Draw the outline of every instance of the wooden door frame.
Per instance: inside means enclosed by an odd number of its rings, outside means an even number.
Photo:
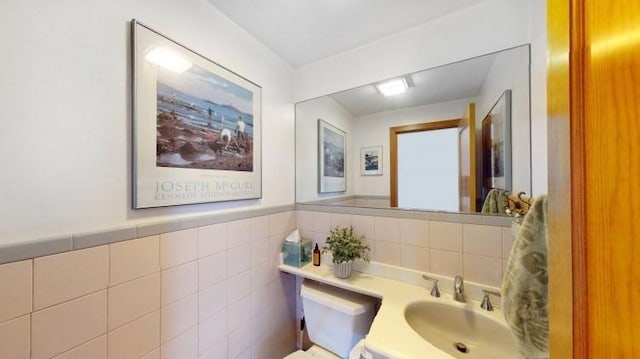
[[[548,31],[547,99],[548,103],[548,148],[549,190],[548,211],[549,225],[548,229],[549,311],[549,347],[551,359],[588,358],[588,320],[585,236],[586,219],[585,214],[585,150],[583,105],[584,101],[583,71],[585,58],[583,4],[582,0],[549,0],[547,5]]]
[[[397,152],[397,136],[401,134],[418,132],[454,128],[458,127],[458,125],[461,119],[451,119],[446,120],[399,126],[392,127],[389,129],[390,141],[390,207],[398,207],[398,183]]]

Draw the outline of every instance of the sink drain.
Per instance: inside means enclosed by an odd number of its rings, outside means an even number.
[[[454,343],[454,348],[459,352],[464,354],[468,354],[469,353],[469,349],[465,344],[458,342],[456,343]]]

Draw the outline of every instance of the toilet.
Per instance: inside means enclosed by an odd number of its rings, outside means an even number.
[[[364,351],[363,339],[368,332],[375,314],[377,299],[316,282],[305,280],[301,288],[301,296],[307,331],[310,339],[314,345],[306,351],[300,350],[288,355],[283,359],[326,359],[349,358],[360,358]]]

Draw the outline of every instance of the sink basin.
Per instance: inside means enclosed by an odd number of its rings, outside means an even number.
[[[521,358],[505,322],[499,317],[499,313],[494,312],[488,313],[474,310],[457,303],[416,302],[409,305],[405,311],[405,319],[412,329],[424,339],[439,349],[457,358],[472,359],[508,359]]]

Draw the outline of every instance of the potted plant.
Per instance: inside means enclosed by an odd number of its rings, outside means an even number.
[[[336,277],[344,279],[350,277],[352,264],[354,260],[360,258],[366,262],[370,261],[368,256],[370,249],[364,242],[364,236],[355,234],[352,226],[346,227],[336,226],[330,233],[326,240],[326,243],[323,247],[323,254],[328,252],[332,254],[332,261],[334,265],[334,270]]]

